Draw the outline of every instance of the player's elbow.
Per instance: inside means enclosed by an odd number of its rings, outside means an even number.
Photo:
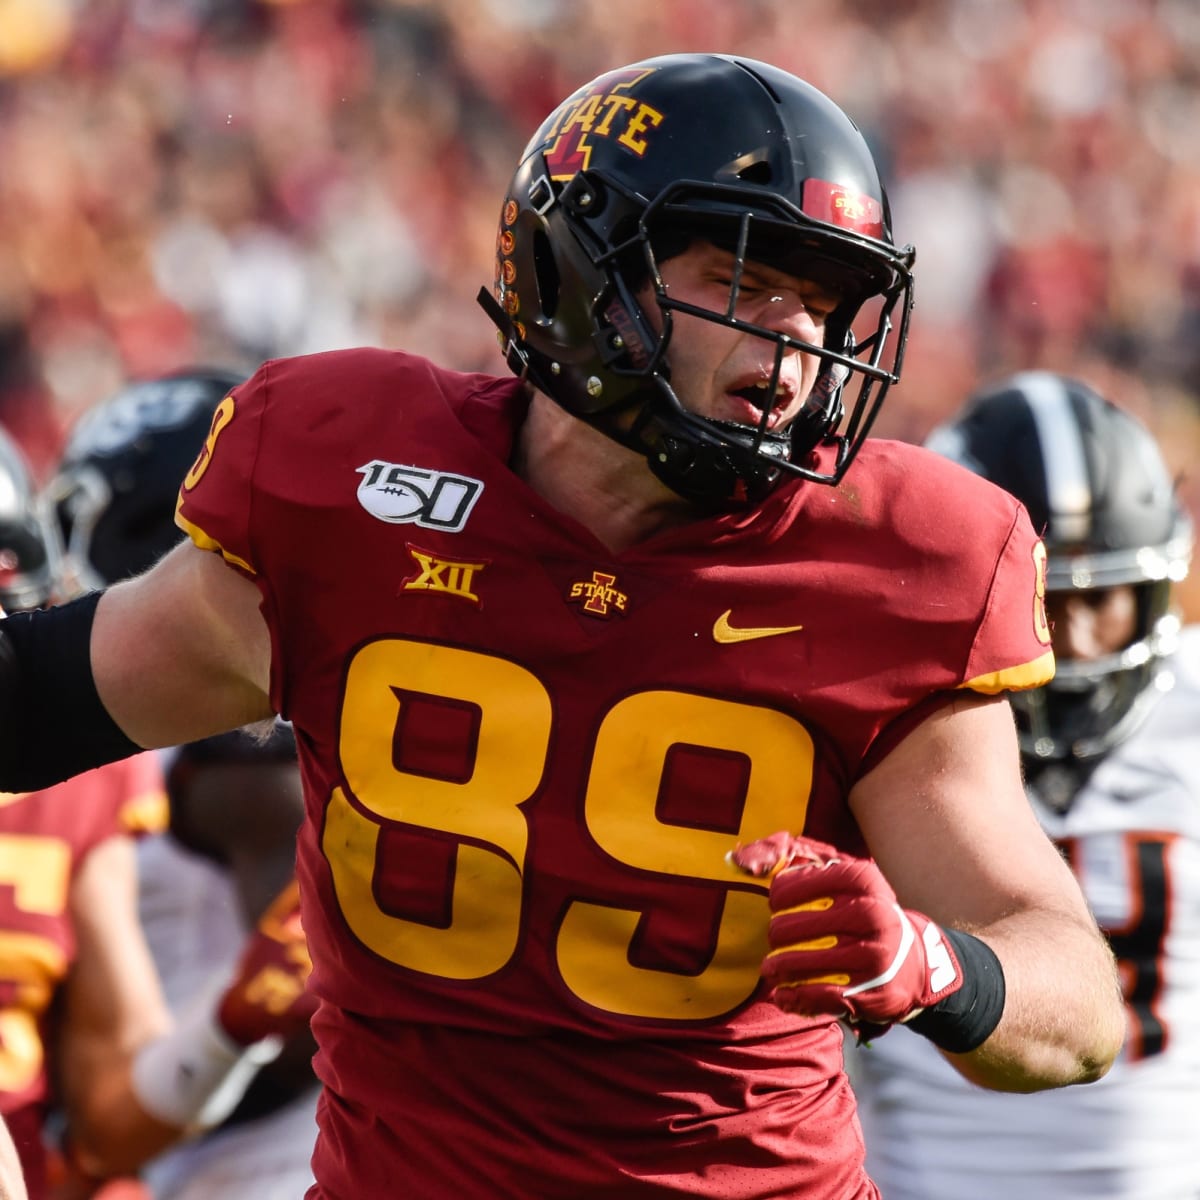
[[[1105,945],[1100,941],[1093,971],[1081,969],[1074,973],[1053,972],[1044,989],[1028,989],[1017,998],[1010,993],[1012,1005],[991,1037],[971,1054],[946,1055],[959,1072],[972,1082],[991,1090],[1027,1093],[1093,1082],[1105,1076],[1121,1053],[1127,1030],[1127,1017],[1114,965]]]
[[[1101,1005],[1104,1015],[1098,1022],[1098,1029],[1088,1045],[1082,1048],[1077,1055],[1075,1077],[1066,1082],[1070,1083],[1087,1083],[1096,1081],[1106,1075],[1116,1061],[1123,1047],[1127,1031],[1127,1024],[1123,1002],[1118,994],[1112,1002]]]
[[[1126,1009],[1115,965],[1106,944],[1102,944],[1103,961],[1096,986],[1089,988],[1081,984],[1077,996],[1076,1021],[1062,1023],[1068,1034],[1063,1040],[1063,1048],[1069,1059],[1061,1084],[1052,1082],[1049,1087],[1093,1082],[1103,1077],[1113,1066],[1122,1050],[1128,1030]]]
[[[1113,1065],[1120,1050],[1120,1040],[1114,1043],[1107,1038],[1097,1038],[1083,1046],[1065,1045],[1058,1041],[1027,1043],[1014,1050],[986,1045],[974,1053],[963,1055],[946,1054],[947,1058],[967,1080],[987,1090],[1017,1093],[1031,1093],[1093,1082],[1103,1077]]]
[[[1072,1044],[1057,1046],[1042,1054],[1036,1062],[1036,1069],[1028,1072],[1027,1086],[1018,1089],[1024,1091],[1037,1091],[1095,1082],[1108,1073],[1119,1055],[1123,1044],[1125,1026],[1123,1018],[1112,1027],[1097,1028],[1091,1037],[1081,1037]]]

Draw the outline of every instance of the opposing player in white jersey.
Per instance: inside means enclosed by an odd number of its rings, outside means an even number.
[[[889,1200],[1193,1200],[1200,1195],[1200,727],[1200,627],[1181,628],[1171,602],[1171,586],[1187,574],[1193,532],[1153,438],[1135,419],[1078,381],[1048,372],[1026,372],[1007,378],[973,398],[956,419],[932,433],[929,446],[1004,487],[1024,502],[1049,551],[1046,604],[1058,666],[1054,681],[1037,691],[1014,697],[1029,794],[1041,822],[1068,858],[1118,959],[1128,1014],[1128,1037],[1121,1057],[1108,1075],[1092,1087],[1019,1096],[974,1089],[925,1040],[901,1027],[850,1055],[872,1174]]]
[[[142,839],[138,848],[138,913],[169,1005],[174,1014],[186,1013],[219,969],[238,961],[248,932],[294,876],[295,835],[304,811],[291,728],[279,722],[271,734],[236,731],[162,752],[170,804],[170,831]],[[70,591],[90,591],[144,570],[183,536],[173,521],[178,483],[202,445],[216,405],[240,377],[223,370],[202,369],[131,385],[88,413],[72,433],[49,491],[63,546],[64,574]],[[144,1167],[141,1175],[156,1200],[296,1200],[311,1184],[310,1156],[316,1135],[315,1112],[319,1088],[311,1069],[312,1041],[305,1031],[290,1039],[279,1057],[256,1076],[232,1115],[217,1130],[174,1147]],[[270,966],[264,979],[284,1005],[295,981]]]

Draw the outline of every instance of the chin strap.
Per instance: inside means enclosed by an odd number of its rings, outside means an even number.
[[[476,300],[499,331],[502,339],[502,350],[506,364],[511,372],[520,379],[527,379],[540,390],[547,390],[538,382],[528,355],[518,344],[515,328],[511,319],[488,288],[481,287]]]

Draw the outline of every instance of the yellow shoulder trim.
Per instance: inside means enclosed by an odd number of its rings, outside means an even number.
[[[959,688],[966,688],[985,694],[996,694],[1007,691],[1030,690],[1041,686],[1053,679],[1055,667],[1053,651],[1048,651],[1033,661],[975,677],[960,684]]]
[[[175,522],[188,536],[197,547],[203,550],[218,552],[230,564],[238,567],[251,574],[258,574],[250,563],[227,551],[213,538],[183,516],[181,511],[182,497],[180,495],[175,514]]]

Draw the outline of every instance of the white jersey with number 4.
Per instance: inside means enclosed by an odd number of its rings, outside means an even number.
[[[1097,920],[1109,936],[1119,963],[1130,1028],[1125,1048],[1109,1074],[1095,1083],[1028,1095],[994,1093],[968,1085],[927,1040],[898,1027],[865,1048],[847,1050],[848,1066],[858,1093],[870,1172],[887,1200],[1195,1200],[1200,1196],[1200,627],[1191,627],[1171,663],[1176,685],[1160,698],[1143,727],[1102,762],[1065,814],[1054,812],[1032,797],[1040,819],[1072,863]]]

